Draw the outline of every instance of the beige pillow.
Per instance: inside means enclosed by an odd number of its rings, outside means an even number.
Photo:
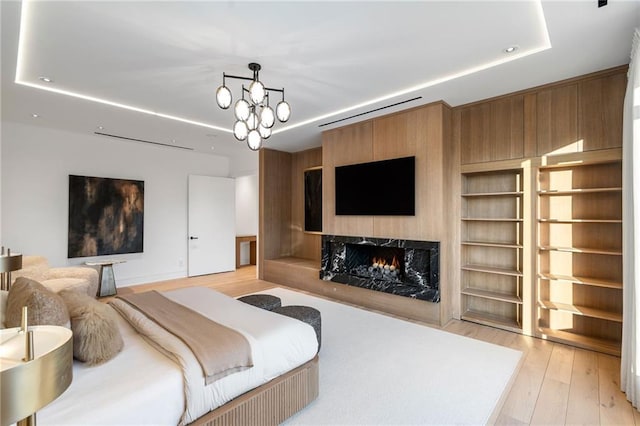
[[[42,284],[29,278],[19,277],[10,288],[7,299],[7,305],[5,322],[6,328],[21,326],[22,306],[28,306],[28,325],[47,325],[68,326],[69,322],[69,314],[66,306],[61,297],[45,288]]]
[[[73,334],[73,352],[75,358],[90,365],[95,365],[103,363],[111,359],[121,351],[124,343],[118,327],[115,310],[80,291],[67,289],[58,293],[67,305],[71,319],[71,327]]]

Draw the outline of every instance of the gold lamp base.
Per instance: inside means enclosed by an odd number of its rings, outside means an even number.
[[[29,361],[24,361],[26,333],[22,332],[20,327],[0,330],[0,408],[0,425],[4,426],[19,422],[18,425],[35,425],[36,419],[34,413],[54,400],[66,390],[72,381],[73,350],[71,330],[63,327],[53,326],[34,326],[29,328],[29,333],[33,332],[35,344],[32,348],[33,352],[33,359]]]

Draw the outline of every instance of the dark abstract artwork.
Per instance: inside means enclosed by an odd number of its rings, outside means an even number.
[[[68,258],[143,252],[144,192],[144,182],[132,180],[69,175],[69,205]]]
[[[305,218],[305,223],[304,230],[307,232],[322,232],[322,168],[312,168],[304,171]]]

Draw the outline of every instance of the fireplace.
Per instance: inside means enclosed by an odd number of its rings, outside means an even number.
[[[439,283],[439,242],[359,237],[322,235],[322,266],[320,272],[320,279],[433,302],[440,302]]]

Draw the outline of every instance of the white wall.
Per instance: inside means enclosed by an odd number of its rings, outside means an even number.
[[[258,229],[259,208],[258,179],[257,175],[249,175],[236,178],[236,236],[257,235]],[[241,249],[241,264],[249,264],[249,243],[243,243]]]
[[[240,236],[253,235],[257,235],[258,227],[259,204],[258,189],[258,182],[257,175],[245,176],[236,178],[236,235]]]
[[[79,134],[32,126],[2,122],[1,187],[1,214],[2,244],[22,253],[45,255],[53,266],[84,263],[87,259],[67,259],[68,197],[68,174],[143,180],[145,185],[144,253],[112,256],[127,262],[114,266],[118,287],[186,276],[187,242],[187,175],[192,174],[215,176],[228,176],[230,168],[229,160],[222,157],[94,136],[90,134]],[[242,218],[243,226],[249,226],[247,220]],[[254,199],[257,205],[257,191]]]

